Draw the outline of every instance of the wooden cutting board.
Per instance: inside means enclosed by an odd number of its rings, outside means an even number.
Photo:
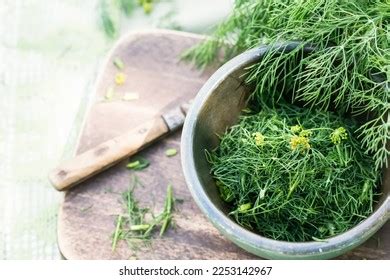
[[[58,215],[58,242],[61,252],[66,259],[127,259],[131,258],[144,259],[256,259],[257,257],[244,251],[222,236],[206,219],[195,204],[186,186],[182,173],[179,155],[172,157],[165,156],[165,149],[176,148],[180,153],[180,131],[162,140],[139,154],[151,162],[150,166],[142,171],[128,171],[125,161],[94,177],[66,193]],[[129,34],[121,39],[110,53],[96,84],[94,103],[86,117],[76,153],[82,152],[102,142],[121,134],[136,125],[160,113],[164,108],[192,99],[216,67],[212,67],[201,72],[180,60],[180,53],[200,41],[202,37],[188,33],[161,30]],[[131,250],[126,242],[120,241],[115,252],[111,248],[111,236],[115,229],[116,216],[124,211],[120,194],[128,189],[131,178],[135,173],[144,186],[136,189],[136,196],[142,206],[154,206],[155,212],[159,212],[163,207],[167,184],[172,183],[175,196],[183,201],[177,205],[174,219],[176,228],[168,230],[166,236],[154,238],[150,245],[142,247],[135,251]],[[352,259],[390,259],[390,226],[388,222],[377,235],[360,247],[339,258]],[[119,57],[124,61],[125,67],[123,71],[127,78],[123,86],[115,86],[114,77],[119,72],[112,62],[115,57]],[[126,93],[135,93],[139,95],[138,100],[126,101],[121,100]],[[111,101],[105,100],[106,93],[111,86],[115,93]]]

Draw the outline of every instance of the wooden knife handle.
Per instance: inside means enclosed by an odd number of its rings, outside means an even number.
[[[52,184],[57,190],[62,191],[70,188],[90,177],[102,171],[124,159],[136,153],[149,144],[170,131],[162,118],[158,117],[134,128],[127,133],[107,141],[69,160],[62,163],[55,169],[49,173],[49,179]]]

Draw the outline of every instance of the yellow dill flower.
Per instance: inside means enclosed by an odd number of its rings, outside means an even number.
[[[311,131],[307,130],[302,130],[299,134],[299,136],[304,137],[310,137],[312,133]]]
[[[295,126],[291,126],[290,131],[291,129],[291,132],[295,133],[299,133],[302,129],[303,128],[299,125],[293,125]]]
[[[291,150],[297,150],[298,148],[302,150],[307,150],[311,148],[310,143],[309,144],[310,140],[311,139],[307,138],[308,137],[294,135],[294,136],[291,137],[290,144]]]
[[[117,75],[116,73],[115,80],[115,81],[117,85],[121,85],[125,83],[126,77],[124,73],[118,73]]]
[[[265,136],[264,136],[259,132],[255,132],[257,133],[253,133],[252,136],[254,136],[255,142],[256,145],[259,146],[263,146],[265,143]]]
[[[342,140],[344,140],[348,139],[348,135],[345,128],[344,127],[340,127],[336,129],[330,134],[331,141],[335,144],[335,145],[340,144]]]

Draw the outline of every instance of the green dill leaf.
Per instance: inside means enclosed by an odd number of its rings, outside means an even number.
[[[126,166],[128,169],[137,170],[142,170],[146,168],[150,165],[150,163],[147,159],[140,157],[136,157],[133,161],[127,164]]]

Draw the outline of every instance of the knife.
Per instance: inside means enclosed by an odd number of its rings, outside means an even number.
[[[54,188],[60,191],[66,190],[103,171],[117,163],[133,155],[154,142],[158,139],[180,128],[184,123],[185,117],[189,109],[190,103],[185,103],[180,106],[174,108],[162,114],[135,127],[124,134],[109,140],[60,164],[57,168],[53,169],[49,174],[49,179]]]

